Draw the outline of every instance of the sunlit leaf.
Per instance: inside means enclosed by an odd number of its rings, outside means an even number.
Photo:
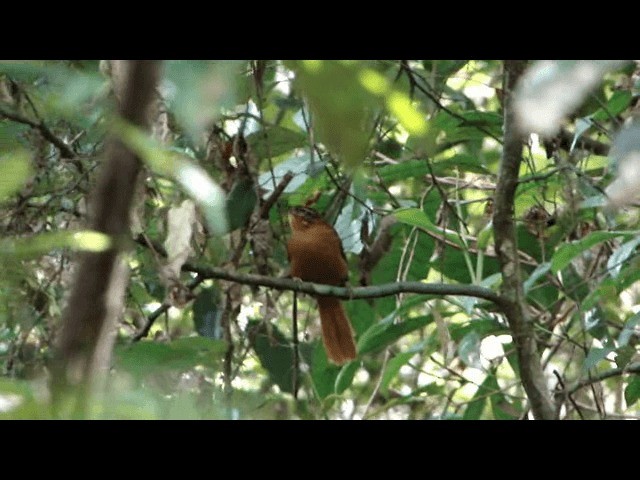
[[[405,209],[396,210],[393,214],[399,221],[428,231],[440,237],[443,237],[464,249],[465,247],[458,235],[450,231],[441,228],[433,224],[424,211],[416,208],[409,208]]]
[[[0,156],[0,202],[17,192],[22,188],[32,173],[28,151],[21,150],[17,150],[11,153],[7,153]]]
[[[69,248],[73,250],[82,251],[100,252],[109,249],[113,244],[112,240],[108,235],[98,232],[88,231],[70,232],[61,231],[55,232],[49,232],[40,234],[26,238],[6,239],[0,240],[0,256],[5,255],[14,255],[21,258],[30,258],[39,256],[49,252],[54,249]]]
[[[113,126],[122,139],[138,156],[144,160],[155,173],[175,180],[196,202],[204,214],[209,229],[214,233],[220,235],[228,232],[225,194],[221,187],[215,182],[211,178],[204,169],[187,157],[165,149],[147,135],[132,126],[120,123]]]

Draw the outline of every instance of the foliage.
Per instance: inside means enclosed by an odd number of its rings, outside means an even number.
[[[131,271],[105,386],[93,395],[86,416],[93,418],[286,418],[519,419],[530,414],[509,325],[495,304],[471,297],[404,295],[344,302],[359,344],[357,360],[340,368],[329,363],[323,350],[314,299],[298,294],[299,368],[294,377],[292,293],[199,276],[197,266],[221,266],[229,271],[278,277],[286,273],[287,208],[316,198],[315,207],[334,223],[349,258],[351,284],[379,285],[401,281],[444,282],[501,290],[501,272],[493,244],[492,197],[500,167],[503,121],[502,63],[498,61],[258,61],[226,62],[166,61],[150,135],[117,122],[110,63],[93,61],[6,62],[0,64],[0,254],[0,418],[75,417],[63,407],[57,412],[48,400],[49,369],[78,251],[102,251],[118,240],[84,229],[108,134],[115,134],[145,162],[133,213],[126,260]],[[583,63],[533,63],[518,92],[524,106],[524,125],[539,127],[547,136],[527,135],[514,208],[524,290],[549,389],[557,392],[561,418],[636,418],[640,413],[638,221],[637,206],[618,208],[634,200],[640,181],[625,175],[637,154],[638,127],[631,122],[638,100],[637,64],[618,62]],[[526,117],[528,108],[554,104],[554,125]],[[567,90],[583,70],[592,74],[560,102],[548,97]],[[197,207],[197,219],[179,213],[189,197]]]

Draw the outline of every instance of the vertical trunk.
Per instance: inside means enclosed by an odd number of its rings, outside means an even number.
[[[502,294],[505,300],[504,312],[507,317],[518,355],[521,380],[530,402],[532,413],[536,419],[555,419],[556,414],[544,374],[535,338],[532,321],[527,312],[517,251],[516,234],[514,219],[514,202],[520,166],[522,160],[523,138],[517,126],[513,109],[512,93],[518,79],[526,67],[526,61],[504,61],[504,141],[503,152],[495,194],[493,222],[496,250],[500,264],[503,279]]]
[[[79,263],[72,291],[62,321],[62,325],[57,347],[57,356],[54,368],[54,392],[60,392],[59,388],[71,385],[87,385],[92,373],[92,366],[100,338],[109,338],[103,331],[109,324],[108,319],[116,316],[121,309],[124,289],[122,285],[126,280],[119,265],[122,246],[129,233],[129,214],[140,165],[139,159],[119,139],[111,138],[106,149],[106,157],[92,201],[92,214],[89,227],[94,230],[108,234],[114,243],[108,250],[97,253],[85,252],[79,256]],[[152,99],[159,76],[159,63],[154,61],[131,61],[122,64],[126,67],[119,97],[119,115],[128,122],[145,129],[149,126],[147,111]],[[86,395],[80,394],[78,404],[82,403]]]

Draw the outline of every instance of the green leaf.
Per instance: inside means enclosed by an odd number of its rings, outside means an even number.
[[[480,360],[480,350],[481,338],[477,331],[473,330],[463,337],[461,341],[459,342],[457,350],[460,358],[468,367],[481,368],[482,366]]]
[[[428,167],[425,160],[411,159],[390,165],[386,165],[378,170],[380,178],[384,184],[390,184],[410,178],[422,177],[429,172]]]
[[[468,405],[463,415],[463,420],[479,420],[485,408],[487,402],[489,390],[488,386],[492,383],[489,374],[478,388]]]
[[[618,343],[620,347],[626,346],[633,335],[638,335],[638,327],[640,327],[640,312],[631,316],[625,323],[624,327],[620,333],[618,337]]]
[[[267,371],[271,380],[284,392],[293,393],[293,353],[291,340],[281,333],[279,329],[273,325],[268,326],[263,322],[253,320],[249,322],[250,338],[251,344],[259,359],[262,365]],[[312,354],[311,350],[312,348],[309,344],[299,343],[300,354],[309,363]]]
[[[333,364],[329,363],[322,342],[316,342],[315,348],[313,352],[313,358],[311,368],[311,378],[316,392],[319,398],[323,399],[335,393],[336,381],[341,369]]]
[[[220,293],[216,287],[211,287],[202,289],[193,303],[193,318],[196,330],[200,336],[215,339],[223,339],[221,321],[222,310],[220,307]]]
[[[304,133],[295,131],[278,126],[272,126],[264,130],[260,130],[252,133],[246,137],[246,141],[251,148],[252,152],[260,159],[277,157],[297,148],[303,148],[307,146],[307,138]]]
[[[357,371],[360,367],[359,362],[353,361],[342,367],[336,379],[335,390],[336,394],[342,394],[352,383],[355,375]]]
[[[221,235],[228,232],[228,226],[225,193],[203,168],[187,157],[174,151],[167,150],[154,140],[139,129],[123,122],[114,124],[115,132],[127,146],[149,165],[156,174],[168,177],[177,182],[189,196],[193,199],[204,214],[209,229],[215,234]]]
[[[214,369],[218,368],[221,359],[227,348],[225,342],[202,337],[186,337],[173,340],[167,344],[153,341],[142,341],[126,346],[116,346],[115,351],[118,366],[136,376],[141,377],[169,370],[183,371],[194,368],[199,365]]]
[[[538,279],[542,277],[548,272],[551,267],[551,262],[544,262],[537,267],[528,277],[523,284],[525,294],[528,292]]]
[[[634,232],[615,231],[611,232],[601,231],[597,231],[591,233],[577,241],[565,244],[559,247],[554,254],[551,260],[551,270],[554,274],[565,268],[572,260],[583,252],[602,242],[622,236],[629,236]]]
[[[393,214],[397,219],[397,220],[403,223],[423,229],[436,235],[442,237],[464,249],[465,247],[458,235],[450,231],[441,228],[434,225],[423,210],[416,208],[406,208],[397,210]]]
[[[633,96],[631,92],[627,90],[615,90],[607,102],[606,108],[600,108],[597,112],[593,114],[592,119],[598,121],[606,121],[618,115],[628,108],[632,100]]]
[[[640,397],[640,376],[633,376],[627,385],[624,392],[625,400],[627,404],[627,407],[630,407],[636,403]]]
[[[489,396],[492,411],[495,419],[502,420],[511,420],[519,418],[519,410],[507,400],[506,396],[502,393],[498,384],[495,370],[491,371],[483,385],[489,390],[495,392]]]
[[[500,324],[495,318],[476,318],[464,324],[450,324],[449,329],[452,340],[460,343],[463,338],[470,334],[471,332],[475,332],[479,335],[481,339],[489,335],[497,335],[509,333],[508,327]]]
[[[362,85],[360,76],[364,70],[362,62],[309,60],[296,62],[285,62],[287,66],[295,71],[296,83],[306,96],[312,115],[312,121],[318,140],[326,145],[329,150],[340,156],[347,166],[352,168],[358,166],[364,161],[369,146],[369,130],[380,101],[376,95]]]
[[[73,232],[67,231],[49,232],[40,234],[26,238],[8,239],[0,240],[0,257],[4,255],[12,255],[24,259],[37,257],[56,249],[67,248],[78,251],[83,251],[100,252],[111,248],[113,243],[111,239],[108,235],[98,232],[88,230],[86,231]]]
[[[380,384],[382,393],[386,393],[390,384],[396,377],[402,366],[403,366],[417,353],[423,352],[428,341],[424,340],[413,345],[407,349],[407,350],[396,355],[387,362],[386,370],[384,368],[382,379]]]
[[[257,202],[257,196],[253,182],[251,178],[242,178],[235,182],[226,200],[226,207],[229,229],[230,232],[238,228],[244,227],[248,223]]]
[[[240,61],[213,61],[191,60],[165,61],[165,82],[170,85],[169,106],[187,132],[195,139],[219,116],[223,108],[233,108],[235,100],[235,92],[238,82],[242,82],[244,77],[240,72],[245,63]]]
[[[640,243],[640,235],[616,248],[607,261],[607,267],[612,277],[615,278],[618,276],[623,265],[635,250]]]
[[[32,170],[30,164],[28,151],[23,150],[18,150],[0,156],[0,202],[19,191],[24,185],[28,179],[32,174]]]
[[[606,358],[608,354],[614,351],[614,349],[609,347],[602,348],[596,347],[592,347],[584,361],[582,368],[585,372],[594,367],[601,361]]]
[[[397,316],[395,312],[370,328],[360,337],[358,344],[358,351],[360,355],[379,350],[384,348],[394,343],[403,336],[413,331],[424,327],[434,321],[431,315],[410,318],[398,323],[393,323]]]

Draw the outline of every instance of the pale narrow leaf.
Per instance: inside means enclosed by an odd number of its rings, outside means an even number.
[[[188,258],[192,251],[190,243],[196,218],[194,203],[190,200],[184,200],[180,206],[171,208],[168,213],[167,224],[168,233],[164,243],[167,253],[167,262],[165,266],[165,273],[167,277],[175,279],[179,278],[181,268]]]

